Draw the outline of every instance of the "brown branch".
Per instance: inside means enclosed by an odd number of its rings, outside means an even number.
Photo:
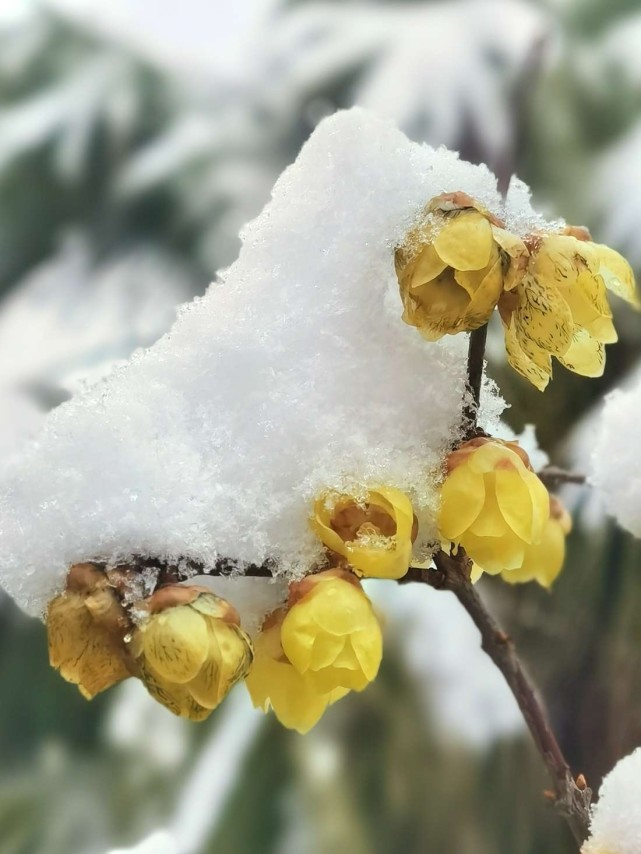
[[[471,439],[478,433],[477,424],[484,368],[484,361],[487,332],[487,323],[470,333],[467,366],[467,390],[472,398],[463,410],[463,418],[465,426],[465,439]]]
[[[558,467],[552,466],[547,466],[537,473],[541,481],[549,488],[554,488],[563,484],[587,485],[587,476],[583,474],[570,472]]]
[[[458,554],[453,556],[441,551],[434,558],[436,569],[427,570],[412,568],[403,580],[424,582],[435,588],[451,591],[468,613],[480,632],[483,649],[499,669],[513,694],[527,724],[534,741],[553,782],[556,808],[567,822],[576,840],[580,845],[587,838],[589,830],[589,812],[591,792],[581,775],[575,780],[551,727],[546,712],[518,657],[512,640],[500,627],[489,612],[469,579],[470,560],[460,548]]]

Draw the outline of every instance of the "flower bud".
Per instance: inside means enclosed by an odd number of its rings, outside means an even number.
[[[521,240],[501,227],[500,222],[466,194],[460,192],[436,197],[427,206],[424,218],[406,237],[401,247],[396,250],[395,263],[404,308],[403,321],[416,327],[427,340],[434,341],[446,334],[474,330],[488,321],[504,288],[513,287],[522,273],[527,257],[527,249]]]
[[[350,495],[331,494],[320,498],[314,503],[314,515],[311,521],[312,527],[325,546],[345,561],[359,576],[396,579],[406,574],[411,561],[413,540],[415,536],[413,508],[409,499],[403,492],[393,488],[383,487],[377,490],[370,490],[361,502]]]
[[[488,438],[477,438],[465,443],[448,457],[448,471],[442,487],[439,515],[439,528],[443,538],[463,547],[473,562],[483,571],[494,574],[507,570],[517,570],[523,566],[528,547],[541,541],[545,525],[550,515],[549,495],[544,485],[531,469],[527,455],[517,444]]]
[[[151,695],[175,714],[198,720],[206,718],[219,704],[234,684],[247,674],[254,655],[250,639],[240,627],[238,614],[229,603],[203,588],[192,586],[171,585],[158,589],[145,603],[147,614],[134,633],[132,647],[140,668],[141,677]]]
[[[253,704],[265,712],[271,708],[281,724],[302,734],[308,732],[320,719],[327,707],[348,693],[347,689],[337,689],[328,693],[320,693],[310,673],[300,674],[284,654],[281,642],[281,627],[287,609],[280,609],[267,619],[255,643],[255,658],[245,682]]]
[[[104,573],[92,564],[75,564],[69,571],[66,590],[50,602],[46,618],[50,663],[66,681],[76,685],[85,699],[92,699],[95,695],[132,674],[122,638],[130,626],[126,616]]]
[[[290,585],[290,607],[282,622],[281,639],[283,651],[298,673],[309,675],[319,692],[328,693],[339,687],[361,691],[376,677],[382,657],[382,633],[370,601],[358,581],[351,573],[338,569],[332,569],[306,578]]]

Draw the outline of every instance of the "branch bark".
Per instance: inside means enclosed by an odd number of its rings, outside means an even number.
[[[484,368],[484,360],[488,326],[486,324],[470,333],[467,366],[467,386],[471,399],[469,403],[464,407],[463,416],[465,427],[465,438],[470,439],[477,435],[478,431],[477,425]]]
[[[554,488],[563,484],[569,484],[584,485],[588,482],[585,474],[570,472],[554,466],[547,466],[537,473],[537,475],[547,488]]]

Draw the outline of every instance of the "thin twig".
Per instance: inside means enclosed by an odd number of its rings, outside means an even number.
[[[587,484],[587,478],[586,474],[570,472],[558,467],[552,466],[547,466],[537,473],[539,478],[544,483],[546,487],[551,488],[564,484],[570,484],[583,485]]]
[[[465,437],[469,439],[474,437],[478,432],[477,425],[484,368],[484,361],[487,332],[487,323],[470,333],[467,366],[467,388],[471,398],[468,404],[464,407],[463,416],[465,427]]]

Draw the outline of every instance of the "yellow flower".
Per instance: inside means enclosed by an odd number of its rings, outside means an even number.
[[[396,579],[406,574],[411,561],[413,540],[416,536],[413,510],[409,498],[402,492],[393,488],[382,487],[376,490],[370,490],[362,500],[346,495],[333,494],[322,496],[316,500],[311,525],[325,546],[337,555],[345,559],[359,576]]]
[[[77,685],[80,692],[87,699],[91,699],[100,692],[131,675],[130,663],[123,644],[123,637],[129,626],[127,619],[104,573],[92,564],[78,564],[70,568],[65,592],[52,600],[48,607],[46,620],[47,626],[50,662],[66,681]]]
[[[439,529],[443,538],[463,547],[473,562],[486,573],[497,574],[505,570],[516,570],[522,567],[529,547],[540,542],[550,513],[549,495],[544,485],[531,469],[527,455],[517,444],[496,439],[478,438],[465,443],[448,457],[448,471],[442,487],[439,515]]]
[[[332,569],[306,578],[290,585],[290,607],[282,622],[281,639],[283,651],[298,673],[309,676],[320,693],[328,693],[339,687],[361,691],[376,677],[382,657],[382,633],[370,601],[353,575],[340,569]]]
[[[278,720],[286,727],[297,731],[302,734],[308,732],[320,719],[327,707],[348,693],[347,689],[337,689],[328,693],[321,693],[309,673],[300,674],[287,658],[281,645],[281,625],[287,610],[281,609],[268,617],[255,643],[255,658],[245,682],[253,704],[266,713],[271,707]]]
[[[141,678],[151,695],[175,714],[198,720],[206,718],[219,704],[234,684],[246,675],[253,659],[253,649],[249,638],[240,627],[238,614],[229,604],[204,588],[175,585],[169,585],[158,590],[145,603],[149,615],[143,619],[134,633],[132,647],[140,668]]]
[[[513,584],[535,581],[545,588],[550,588],[558,576],[563,566],[566,551],[565,540],[572,527],[572,519],[561,503],[556,497],[550,495],[550,517],[545,523],[540,542],[529,545],[526,549],[524,561],[520,568],[512,570],[506,570],[501,573],[502,579]],[[474,567],[472,574],[474,581],[483,572]]]
[[[522,240],[501,227],[500,222],[466,194],[459,192],[436,197],[428,204],[423,220],[409,233],[395,254],[395,266],[404,308],[403,321],[417,328],[427,340],[436,341],[444,335],[477,329],[488,321],[504,288],[513,288],[522,274],[527,258],[527,250]]]
[[[552,355],[568,369],[583,376],[593,377],[602,375],[605,363],[605,345],[617,340],[607,296],[607,288],[635,307],[640,307],[632,270],[627,262],[615,250],[591,242],[586,230],[570,227],[563,232],[534,238],[531,243],[531,256],[525,275],[507,288],[499,303],[499,308],[505,330],[507,356],[512,367],[524,376],[540,390],[544,390],[552,375]]]

